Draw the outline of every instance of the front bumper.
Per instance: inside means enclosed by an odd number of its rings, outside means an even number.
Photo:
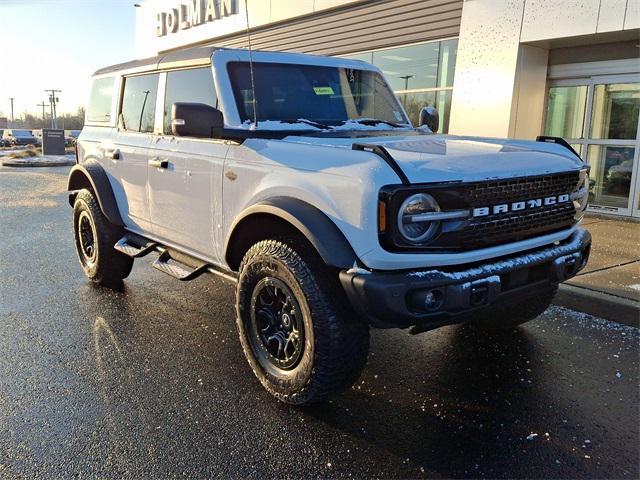
[[[374,327],[385,328],[419,326],[421,330],[427,330],[448,324],[464,321],[469,314],[497,303],[515,302],[554,289],[557,284],[574,276],[586,265],[590,252],[591,234],[579,227],[568,239],[546,247],[489,261],[439,269],[393,272],[354,270],[340,271],[340,280],[353,308]],[[430,292],[428,305],[424,302]]]

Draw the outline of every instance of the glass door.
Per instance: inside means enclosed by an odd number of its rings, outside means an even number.
[[[620,75],[591,77],[582,79],[558,80],[551,82],[548,93],[547,114],[545,134],[565,138],[591,166],[590,179],[590,210],[622,215],[640,216],[639,203],[640,188],[638,174],[640,143],[639,123],[640,115],[640,75]]]

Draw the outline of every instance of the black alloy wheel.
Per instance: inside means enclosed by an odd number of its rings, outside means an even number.
[[[77,230],[78,234],[78,239],[82,256],[81,260],[83,264],[88,265],[95,263],[96,255],[96,237],[95,226],[88,212],[84,211],[79,214]]]
[[[255,286],[251,299],[251,309],[250,338],[252,347],[261,364],[266,367],[265,360],[275,367],[284,370],[291,370],[297,366],[304,352],[305,334],[301,308],[293,293],[288,286],[277,278],[265,277]]]

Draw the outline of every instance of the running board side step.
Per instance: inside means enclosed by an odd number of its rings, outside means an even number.
[[[135,236],[131,234],[128,234],[123,237],[114,245],[114,249],[130,257],[135,258],[142,257],[155,250],[158,245],[157,243],[145,240],[141,237]]]
[[[182,253],[174,249],[171,249],[162,244],[133,233],[129,232],[114,245],[114,249],[130,257],[135,258],[143,257],[150,253],[155,252],[159,253],[159,258],[151,264],[152,266],[162,272],[182,281],[187,281],[195,279],[204,273],[211,273],[235,284],[239,278],[237,273],[214,265],[190,255]]]
[[[168,250],[164,250],[161,254],[152,264],[153,267],[181,281],[188,281],[196,278],[209,270],[209,264],[204,263],[194,268],[188,266],[177,261],[173,258]]]

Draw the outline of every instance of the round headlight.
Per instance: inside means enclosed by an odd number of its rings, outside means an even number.
[[[427,213],[438,212],[440,209],[436,201],[431,195],[420,193],[408,197],[402,204],[398,213],[398,229],[405,240],[411,243],[421,243],[425,242],[434,236],[438,227],[438,222],[428,221],[420,219],[419,215]]]

